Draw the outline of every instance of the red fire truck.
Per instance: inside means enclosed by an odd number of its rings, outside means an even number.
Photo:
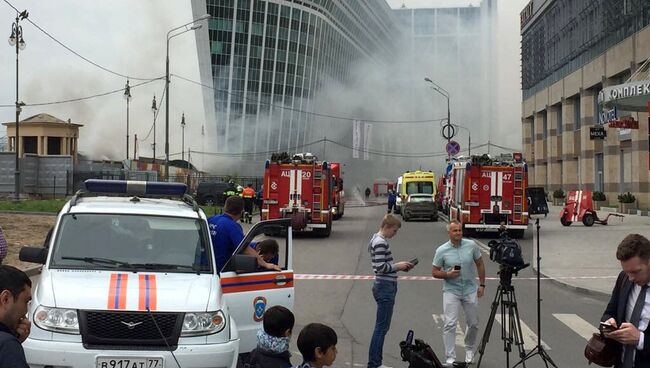
[[[505,225],[512,237],[521,238],[528,226],[527,202],[525,192],[528,183],[527,174],[527,165],[523,161],[521,153],[503,155],[493,158],[486,155],[457,160],[448,164],[447,171],[448,175],[446,200],[450,209],[448,218],[457,220],[462,223],[465,235],[472,236],[476,231],[498,230],[501,224]]]
[[[331,171],[333,184],[332,209],[333,220],[337,220],[341,218],[344,214],[345,204],[345,194],[343,188],[343,182],[340,163],[330,163],[330,169]]]
[[[273,155],[271,160],[267,160],[265,166],[262,220],[268,220],[282,218],[291,218],[293,231],[302,231],[310,228],[316,235],[328,237],[331,231],[334,180],[329,163],[318,161],[316,157],[309,153],[301,153],[290,157],[286,154]]]

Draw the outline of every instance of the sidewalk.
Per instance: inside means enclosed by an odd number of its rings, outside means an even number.
[[[591,227],[586,227],[581,223],[574,223],[566,228],[560,223],[559,216],[562,206],[549,206],[549,213],[547,218],[540,219],[540,234],[541,274],[567,286],[593,293],[604,295],[609,295],[614,285],[615,280],[621,270],[620,264],[615,255],[617,246],[624,237],[631,233],[637,233],[650,238],[650,217],[634,215],[625,215],[625,218],[610,217],[606,226],[595,224]],[[529,231],[533,232],[533,266],[536,270],[537,244],[535,220],[531,220]],[[608,212],[598,211],[599,218],[604,218]]]

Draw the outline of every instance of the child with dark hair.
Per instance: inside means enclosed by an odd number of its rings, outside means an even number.
[[[311,323],[304,327],[300,333],[297,342],[298,348],[303,357],[303,363],[296,368],[321,368],[325,366],[331,366],[336,358],[337,352],[336,346],[337,342],[337,335],[333,329],[325,325],[318,323]]]
[[[279,259],[279,246],[276,240],[274,239],[267,238],[256,243],[254,246],[258,253],[262,258],[265,262],[273,264],[278,265]]]
[[[284,368],[291,367],[289,347],[289,343],[295,321],[293,313],[288,309],[282,306],[273,306],[266,311],[263,316],[263,329],[259,330],[257,334],[258,343],[256,348],[250,353],[249,360],[245,367],[256,368]]]

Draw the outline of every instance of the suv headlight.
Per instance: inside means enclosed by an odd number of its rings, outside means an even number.
[[[182,337],[213,334],[222,331],[226,325],[226,319],[222,311],[220,310],[214,312],[186,313],[184,319],[181,334]]]
[[[52,308],[52,307],[39,306],[35,311],[33,320],[36,325],[42,329],[56,332],[72,334],[79,334],[79,327],[77,310],[73,309]]]

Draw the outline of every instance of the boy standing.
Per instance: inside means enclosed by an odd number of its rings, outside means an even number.
[[[289,347],[290,338],[295,321],[293,313],[288,309],[282,306],[273,306],[264,313],[263,320],[263,329],[259,330],[257,334],[257,346],[250,354],[248,364],[244,367],[258,368],[256,367],[273,368],[286,368],[291,367]]]
[[[372,290],[374,298],[377,304],[377,310],[375,327],[371,340],[369,350],[368,368],[387,367],[382,364],[383,345],[385,337],[390,327],[397,288],[397,271],[408,271],[414,267],[412,263],[404,261],[394,263],[388,240],[394,236],[401,227],[401,221],[391,214],[386,214],[381,223],[379,231],[372,236],[368,248],[371,256],[372,266],[375,273],[375,280]]]
[[[333,329],[325,325],[318,323],[311,323],[304,327],[300,333],[297,342],[298,348],[303,357],[303,363],[296,368],[321,368],[325,366],[331,366],[336,358],[337,352],[336,346],[337,342],[337,335]]]

